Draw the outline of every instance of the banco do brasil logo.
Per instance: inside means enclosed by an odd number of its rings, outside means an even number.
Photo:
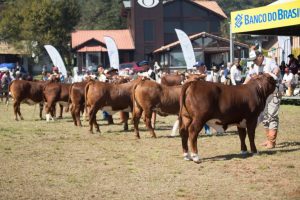
[[[243,16],[240,14],[238,14],[235,18],[235,27],[240,28],[242,26],[243,22],[242,23]]]

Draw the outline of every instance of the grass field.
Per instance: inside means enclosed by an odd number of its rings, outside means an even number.
[[[258,200],[275,199],[300,199],[300,129],[299,125],[300,111],[300,106],[282,106],[280,112],[280,131],[277,142],[277,147],[272,150],[266,150],[259,145],[266,139],[261,125],[256,132],[256,143],[260,154],[256,156],[243,157],[239,155],[240,147],[238,135],[235,134],[234,129],[222,136],[199,136],[198,141],[199,152],[203,163],[197,164],[182,159],[181,141],[179,137],[169,138],[170,130],[175,117],[158,118],[157,131],[158,139],[152,139],[142,123],[140,126],[142,130],[140,140],[135,139],[132,126],[130,125],[131,132],[122,132],[122,125],[115,125],[107,126],[105,121],[100,121],[102,134],[88,134],[87,121],[82,128],[74,127],[68,112],[63,119],[48,123],[38,120],[38,107],[24,105],[20,106],[25,120],[16,122],[13,117],[12,102],[7,109],[4,104],[0,102],[0,199],[6,200],[11,199],[248,199]],[[115,123],[119,121],[116,114]],[[100,113],[97,118],[101,118]],[[248,149],[249,143],[247,138]]]

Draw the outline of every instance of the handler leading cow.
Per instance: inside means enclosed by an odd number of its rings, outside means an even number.
[[[181,95],[179,119],[180,123],[180,133],[182,140],[184,159],[196,162],[200,162],[200,159],[198,155],[197,140],[198,135],[205,123],[214,128],[219,132],[225,131],[229,125],[237,125],[241,144],[241,151],[246,153],[247,149],[245,142],[246,134],[246,128],[252,153],[257,153],[257,151],[254,140],[255,136],[255,131],[259,114],[263,111],[268,97],[275,90],[276,82],[274,78],[269,74],[261,74],[249,81],[248,84],[237,86],[230,86],[208,82],[198,81],[188,83],[183,86]],[[191,155],[189,155],[188,148],[188,141],[189,139],[191,150]]]

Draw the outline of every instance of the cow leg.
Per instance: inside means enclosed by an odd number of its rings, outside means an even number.
[[[39,114],[41,121],[43,119],[42,114],[43,109],[44,105],[43,103],[39,103],[40,113]]]
[[[55,114],[55,104],[51,101],[48,100],[46,106],[45,105],[46,120],[48,122],[50,121],[50,117],[51,117],[53,121],[53,117]]]
[[[179,123],[180,127],[179,132],[181,137],[183,152],[184,160],[192,160],[192,159],[189,154],[188,149],[188,128],[190,124],[191,120],[185,117],[183,117],[179,119]]]
[[[114,124],[113,118],[112,115],[108,115],[107,118],[107,120],[109,125]]]
[[[244,128],[239,128],[238,126],[237,130],[238,129],[239,136],[241,144],[241,154],[245,155],[246,153],[247,155],[247,147],[245,142],[246,134],[246,129]]]
[[[123,119],[122,120],[124,124],[124,131],[128,131],[128,124],[129,116],[129,112],[123,112]]]
[[[150,132],[151,136],[151,137],[156,138],[156,133],[155,135],[154,128],[153,129],[151,121],[152,115],[153,112],[150,110],[146,111],[145,112],[145,121],[146,125]]]
[[[77,123],[77,121],[75,111],[75,107],[72,103],[71,110],[71,112],[70,110],[72,118],[75,126],[79,125]]]
[[[78,126],[82,126],[80,119],[80,113],[81,109],[79,104],[78,106],[74,106],[75,108],[75,112],[74,110],[76,125]]]
[[[13,105],[14,110],[15,120],[18,121],[18,107],[20,107],[20,103],[16,101],[15,101]]]
[[[255,143],[255,131],[257,123],[257,122],[256,118],[255,120],[252,121],[254,122],[248,122],[247,120],[247,131],[250,144],[251,152],[251,153],[256,154],[257,152],[256,146]]]
[[[174,124],[172,130],[172,132],[170,136],[175,137],[176,136],[176,132],[178,128],[179,124],[179,120],[177,119]]]
[[[18,107],[18,111],[17,111],[19,116],[21,120],[25,120],[24,119],[20,111],[20,104]]]
[[[62,119],[63,109],[63,105],[59,104],[60,110],[60,114],[58,118],[61,119]]]
[[[199,132],[200,132],[204,125],[203,120],[200,120],[196,119],[198,120],[193,120],[189,127],[188,131],[189,133],[189,140],[191,147],[191,156],[192,158],[195,163],[199,163],[201,162],[200,159],[199,155],[198,155],[197,140]]]
[[[97,123],[96,119],[96,115],[98,110],[95,106],[91,106],[89,112],[89,122],[90,130],[89,130],[92,134],[93,132],[93,124],[95,127],[97,132],[100,132],[99,125]]]
[[[156,119],[156,112],[153,112],[152,115],[152,123],[151,121],[153,129],[155,129]]]
[[[140,107],[136,106],[134,106],[132,117],[134,126],[135,134],[138,139],[140,139],[139,130],[139,125],[140,119],[142,116],[143,111]]]

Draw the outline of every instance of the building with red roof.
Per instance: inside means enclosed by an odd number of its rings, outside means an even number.
[[[182,30],[191,36],[203,32],[216,36],[212,38],[217,40],[221,33],[221,22],[228,18],[216,1],[192,0],[150,0],[146,1],[126,0],[123,4],[121,15],[127,19],[127,25],[128,29],[124,30],[78,30],[72,33],[72,48],[77,56],[77,65],[80,67],[85,67],[97,65],[101,62],[105,66],[109,65],[108,55],[103,37],[108,36],[112,37],[115,41],[119,50],[120,63],[135,61],[139,61],[145,59],[155,61],[159,61],[162,65],[162,55],[165,51],[158,52],[159,49],[178,41],[174,28]],[[203,62],[208,64],[213,63],[211,59],[216,56],[208,56],[208,54],[219,53],[218,45],[213,47],[215,48],[203,55]],[[221,53],[229,51],[229,47]],[[168,64],[164,67],[170,67]]]

